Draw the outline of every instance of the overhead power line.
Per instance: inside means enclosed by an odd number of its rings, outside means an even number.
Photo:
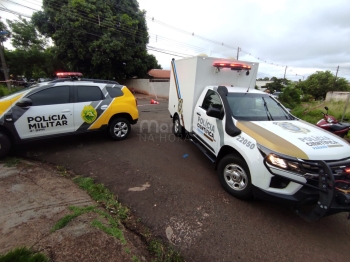
[[[86,22],[90,23],[97,24],[101,27],[107,28],[112,28],[117,31],[134,36],[148,36],[150,40],[154,40],[154,38],[156,42],[164,41],[168,43],[167,46],[171,45],[176,47],[185,48],[189,48],[194,51],[200,53],[204,53],[208,51],[208,49],[203,48],[196,46],[191,45],[162,36],[152,33],[148,33],[147,31],[137,30],[137,33],[132,32],[132,27],[125,26],[116,28],[114,23],[110,22],[99,23],[100,16],[99,14],[95,15],[87,12],[78,8],[74,8],[77,12],[76,16],[81,19],[85,19]],[[263,63],[270,64],[276,66],[285,67],[275,63],[271,63],[259,57],[254,57],[252,54],[245,51],[240,48],[236,48],[225,44],[218,41],[216,41],[197,35],[193,32],[192,33],[175,27],[154,19],[153,17],[146,16],[145,15],[146,19],[150,19],[154,22],[171,29],[197,38],[214,44],[220,45],[227,48],[237,50],[237,59],[238,57],[238,53],[241,52],[253,57],[257,59]],[[59,11],[64,7],[60,4],[57,4],[50,2],[49,3],[48,7],[54,10]],[[7,1],[20,6],[28,8],[35,11],[41,11],[31,7],[21,4],[11,0],[5,0]],[[131,11],[125,9],[118,5],[118,9],[126,11]],[[306,76],[296,73],[295,72],[295,76],[304,77]],[[17,14],[26,17],[30,18],[30,16],[23,14],[19,14],[17,11]],[[27,0],[23,0],[28,3],[35,4]],[[111,5],[111,3],[107,3],[107,4]],[[42,5],[36,4],[38,6]],[[187,56],[192,56],[188,54]]]

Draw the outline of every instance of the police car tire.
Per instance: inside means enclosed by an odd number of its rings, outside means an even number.
[[[0,158],[2,158],[6,156],[9,152],[11,148],[11,143],[8,137],[8,136],[1,132],[0,133]]]
[[[219,179],[221,184],[227,192],[234,196],[238,198],[247,200],[253,198],[251,178],[250,174],[249,169],[246,163],[241,157],[237,157],[236,155],[231,154],[222,158],[218,166],[218,171]],[[236,168],[238,176],[238,180],[243,179],[245,186],[243,189],[238,190],[232,185],[236,183],[230,176],[225,174],[225,169]]]
[[[112,120],[109,125],[108,132],[110,136],[113,140],[119,141],[123,140],[127,138],[131,131],[131,126],[128,120],[124,118],[116,118]],[[115,133],[115,129],[114,128],[118,125],[119,128],[122,127],[124,131],[128,131],[123,135],[120,135],[120,136]]]
[[[184,129],[181,125],[181,123],[178,115],[177,114],[174,118],[173,123],[173,131],[174,135],[178,137],[182,137],[184,134]]]

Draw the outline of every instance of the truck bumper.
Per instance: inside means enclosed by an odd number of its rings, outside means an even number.
[[[318,169],[318,177],[308,178],[306,183],[284,177],[283,178],[299,184],[304,185],[301,189],[293,195],[287,195],[269,192],[255,187],[253,188],[253,192],[256,197],[261,199],[270,200],[287,203],[291,205],[297,215],[308,221],[316,221],[323,217],[343,212],[350,212],[350,190],[343,190],[337,186],[340,183],[350,183],[350,175],[342,175],[346,177],[347,181],[343,180],[339,180],[338,175],[334,176],[332,169],[332,165],[339,165],[339,162],[334,164],[323,161],[314,161],[313,166]],[[271,174],[278,176],[282,176],[280,175],[275,173],[271,167],[267,164],[266,160],[264,160],[264,164]],[[344,160],[344,165],[350,165],[350,160]]]

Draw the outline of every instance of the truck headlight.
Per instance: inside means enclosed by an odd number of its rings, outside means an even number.
[[[298,162],[293,161],[294,159],[297,160],[297,159],[292,157],[280,154],[273,151],[259,144],[257,144],[257,146],[259,150],[262,155],[270,165],[283,169],[298,173],[303,173],[302,171],[303,169]]]

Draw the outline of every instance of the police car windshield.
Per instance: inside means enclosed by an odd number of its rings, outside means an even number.
[[[228,93],[227,97],[232,113],[233,117],[238,120],[249,121],[261,121],[284,120],[290,120],[294,119],[284,108],[267,94],[253,93]]]

